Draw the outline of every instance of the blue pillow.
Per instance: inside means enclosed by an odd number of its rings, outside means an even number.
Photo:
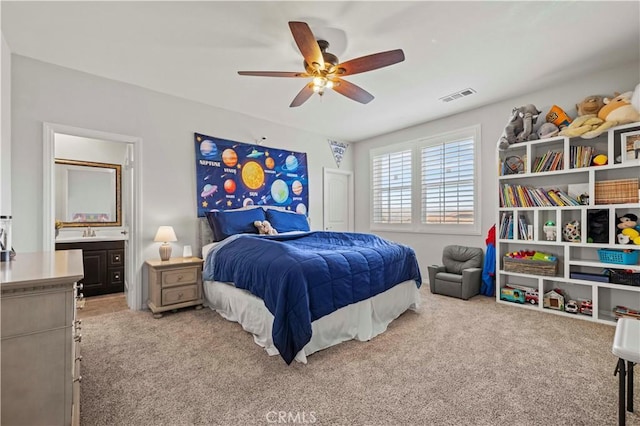
[[[266,218],[271,224],[279,233],[293,231],[310,231],[309,224],[306,215],[283,211],[275,209],[266,209]]]
[[[259,233],[253,223],[258,220],[261,221],[265,220],[265,214],[263,208],[254,208],[252,209],[207,212],[206,216],[213,233],[215,241],[221,241],[230,236],[241,233]]]

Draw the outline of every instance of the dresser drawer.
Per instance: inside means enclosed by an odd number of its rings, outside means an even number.
[[[195,284],[186,286],[174,287],[162,290],[162,305],[168,305],[190,301],[198,299],[198,286]]]
[[[189,268],[183,268],[161,272],[161,283],[163,289],[167,287],[176,286],[181,286],[187,284],[194,284],[198,282],[198,273],[199,271],[197,267],[193,267]]]

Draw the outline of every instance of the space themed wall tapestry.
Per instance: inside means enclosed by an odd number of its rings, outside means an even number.
[[[197,209],[199,218],[205,216],[206,212],[213,210],[225,210],[256,205],[269,205],[278,206],[306,215],[308,203],[308,178],[306,153],[295,152],[226,140],[195,133]]]

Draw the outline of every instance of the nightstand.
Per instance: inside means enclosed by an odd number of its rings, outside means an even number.
[[[185,258],[177,257],[167,261],[155,260],[149,260],[145,262],[148,269],[148,283],[149,295],[148,306],[153,313],[155,318],[161,318],[164,311],[173,310],[196,305],[196,309],[202,309],[202,268],[203,260],[196,257]]]

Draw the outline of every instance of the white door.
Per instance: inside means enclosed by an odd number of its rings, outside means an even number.
[[[349,171],[343,171],[323,168],[323,226],[325,231],[346,232],[354,232],[354,192],[353,173]]]

